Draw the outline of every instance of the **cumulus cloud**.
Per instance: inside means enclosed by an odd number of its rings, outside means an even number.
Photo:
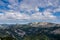
[[[47,11],[43,12],[44,13],[38,12],[37,12],[33,14],[29,15],[24,13],[16,12],[11,10],[9,11],[5,11],[3,15],[3,13],[0,14],[0,18],[5,19],[12,20],[10,19],[14,19],[17,20],[15,19],[21,20],[25,20],[23,19],[30,20],[35,20],[33,19],[37,20],[44,19],[42,20],[52,19],[50,20],[55,19],[56,19],[56,16],[52,15],[53,14]]]
[[[29,19],[29,16],[26,14],[21,14],[20,12],[10,11],[5,11],[3,15],[3,13],[0,14],[1,17],[0,18],[3,17],[2,19],[21,19],[21,20],[25,19]]]
[[[16,19],[21,20],[25,20],[23,19],[28,20],[48,20],[46,21],[51,20],[56,20],[57,18],[57,16],[53,15],[53,11],[54,12],[60,11],[60,2],[59,4],[60,1],[58,0],[21,0],[19,3],[19,0],[7,0],[8,3],[10,3],[6,6],[11,9],[7,10],[0,10],[0,11],[4,12],[0,14],[0,19],[3,20],[3,19],[10,20],[18,20]],[[39,8],[46,8],[45,9],[45,10],[41,12]],[[6,5],[4,2],[0,1],[1,2],[0,5]],[[42,10],[43,9],[41,9],[41,10]]]

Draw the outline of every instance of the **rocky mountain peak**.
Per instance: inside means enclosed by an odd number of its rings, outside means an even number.
[[[33,22],[33,23],[30,23],[30,26],[33,26],[33,27],[54,27],[54,26],[57,26],[57,24],[54,23],[48,23],[48,22]],[[58,25],[59,25],[59,24]]]

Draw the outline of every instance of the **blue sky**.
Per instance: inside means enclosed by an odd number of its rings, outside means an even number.
[[[60,25],[60,0],[0,0],[0,23],[4,24],[7,23],[8,24],[9,23],[13,24],[18,23],[22,23],[35,22],[48,22],[59,23]]]

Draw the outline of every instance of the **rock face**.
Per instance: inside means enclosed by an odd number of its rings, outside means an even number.
[[[53,31],[50,31],[55,34],[60,34],[60,28],[58,29],[57,29]]]

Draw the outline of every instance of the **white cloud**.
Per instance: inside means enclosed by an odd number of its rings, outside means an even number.
[[[54,16],[53,13],[50,13],[55,11],[56,12],[56,11],[60,11],[59,9],[60,9],[59,5],[60,6],[59,4],[59,0],[44,0],[42,1],[42,0],[22,0],[21,3],[18,3],[18,1],[17,0],[9,0],[9,2],[10,4],[7,6],[12,9],[7,11],[2,10],[5,14],[0,14],[1,17],[0,17],[0,19],[5,19],[5,20],[8,20],[9,19],[9,20],[15,20],[18,19],[18,20],[24,20],[25,18],[26,20],[34,20],[35,19],[35,20],[41,20],[42,19],[42,20],[54,20],[57,19],[57,16]],[[48,8],[46,10],[44,10],[44,12],[39,12],[39,8],[38,7]],[[56,9],[53,10],[52,9],[46,7],[52,6],[52,7],[56,7]],[[23,13],[20,12],[21,10],[24,11]],[[34,13],[32,13],[31,11],[34,11]],[[31,15],[29,15],[29,12]],[[11,11],[11,10],[13,10]],[[27,11],[25,12],[25,11]],[[27,13],[28,12],[28,13]]]
[[[51,15],[53,14],[47,11],[42,12],[44,13],[38,12],[34,14],[32,14],[32,18],[34,19],[41,20],[39,19],[45,20],[49,20],[47,19],[54,20],[57,18],[57,17],[53,15]]]
[[[57,17],[52,14],[54,13],[52,13],[47,10],[43,13],[44,15],[47,19],[56,19]]]
[[[25,20],[23,19],[30,20],[35,20],[33,19],[38,20],[42,19],[45,20],[50,19],[51,20],[56,19],[56,16],[52,15],[53,14],[47,11],[43,12],[44,13],[38,12],[37,12],[33,14],[30,15],[23,13],[12,11],[5,11],[4,13],[6,14],[0,14],[1,17],[0,18],[7,20],[5,19],[9,20],[7,19],[12,20],[12,19],[15,20],[13,19],[17,20],[15,19],[21,20]]]
[[[12,11],[7,11],[9,12],[5,12],[5,16],[4,19],[6,17],[8,19],[16,19],[20,20],[27,19],[28,21],[29,17],[27,14],[23,14],[18,12]]]
[[[52,12],[60,12],[60,7],[59,7]]]

